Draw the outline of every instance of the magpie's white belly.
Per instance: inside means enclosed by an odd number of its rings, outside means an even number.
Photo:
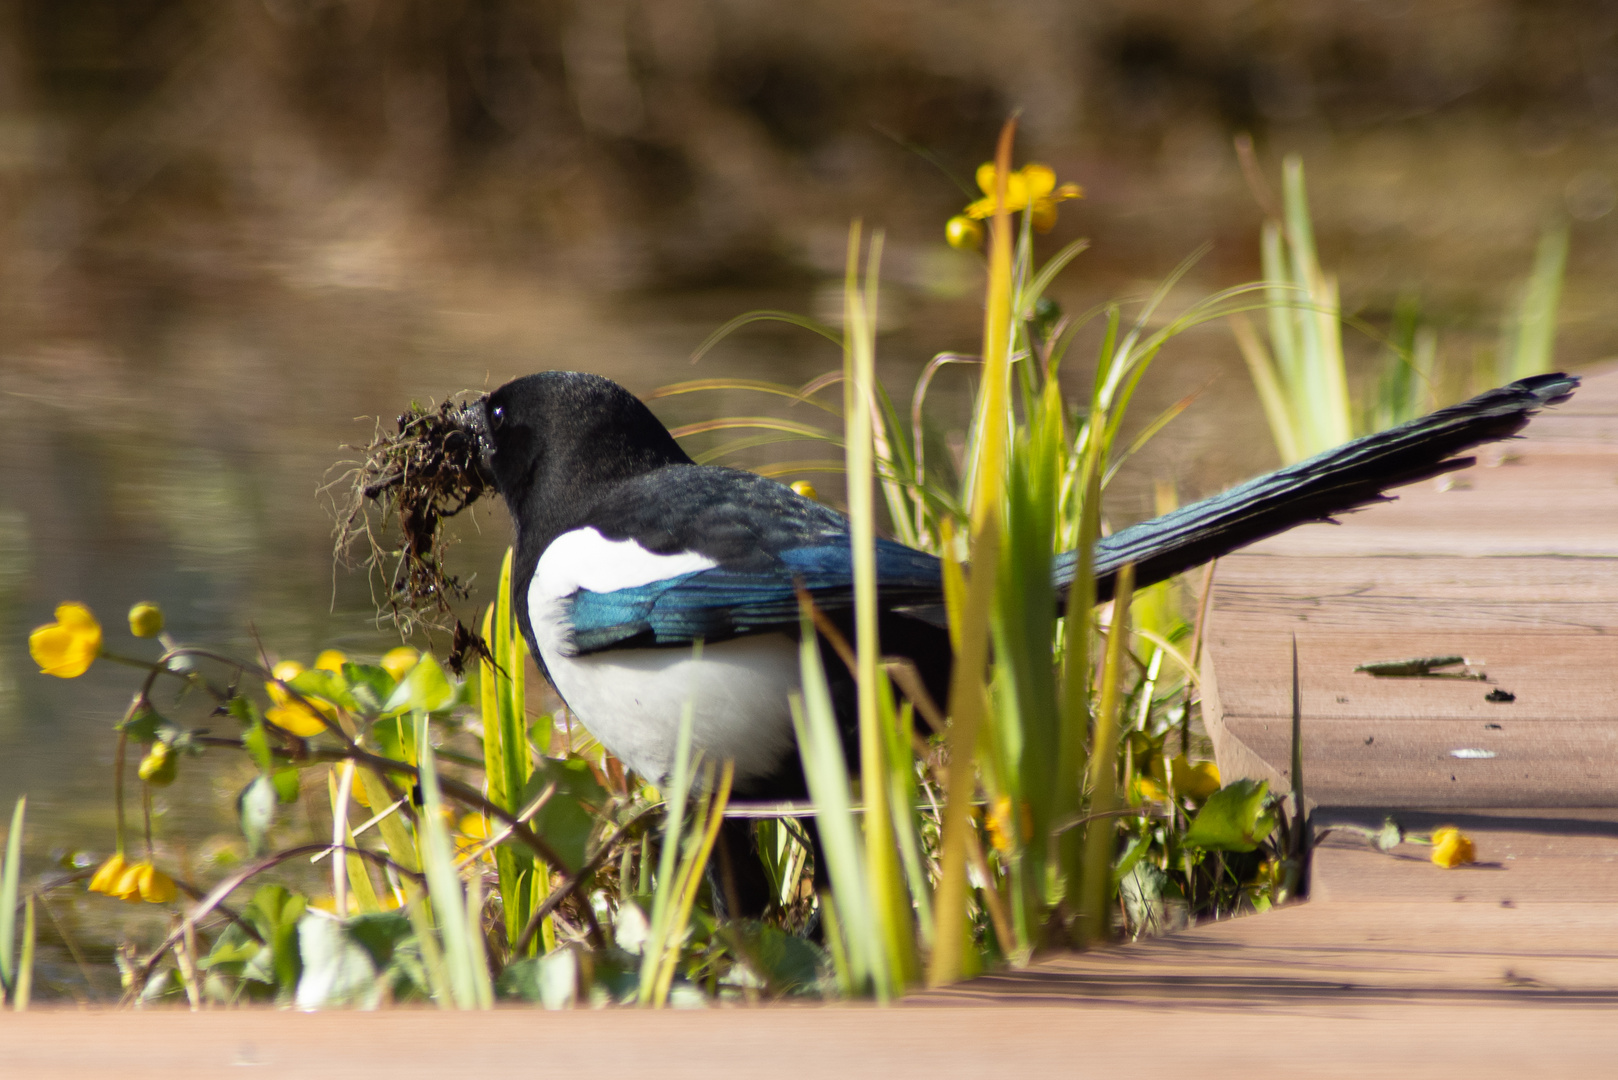
[[[772,773],[794,746],[787,694],[799,686],[798,646],[785,635],[773,634],[741,638],[703,647],[699,658],[689,649],[626,649],[570,657],[542,646],[543,659],[559,694],[587,729],[630,768],[653,783],[661,783],[674,763],[681,712],[689,701],[693,711],[693,744],[709,760],[734,759],[737,784]]]
[[[774,772],[795,745],[787,696],[801,685],[797,644],[784,634],[750,636],[704,646],[699,654],[689,648],[614,649],[576,656],[566,620],[566,600],[581,589],[605,593],[712,568],[718,564],[698,553],[655,554],[631,540],[611,541],[590,527],[559,535],[542,554],[529,586],[527,601],[536,644],[557,691],[575,715],[606,748],[645,779],[660,783],[673,767],[681,715],[688,702],[693,710],[693,746],[711,760],[734,759],[738,786]]]

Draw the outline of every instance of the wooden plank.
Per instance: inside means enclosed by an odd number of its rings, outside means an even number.
[[[1534,420],[1525,439],[1481,452],[1476,467],[1399,491],[1399,499],[1347,517],[1341,526],[1305,526],[1222,560],[1215,579],[1204,659],[1204,718],[1226,775],[1253,775],[1284,783],[1290,757],[1291,647],[1296,636],[1301,667],[1306,785],[1312,800],[1324,805],[1560,807],[1618,805],[1618,697],[1610,683],[1618,649],[1618,368],[1592,374],[1573,401]],[[1462,655],[1489,680],[1375,678],[1353,669],[1366,662],[1435,655]],[[1456,759],[1455,750],[1491,752],[1491,758]],[[1509,703],[1486,699],[1497,689],[1515,696]]]

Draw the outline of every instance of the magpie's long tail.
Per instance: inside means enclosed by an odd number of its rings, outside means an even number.
[[[1393,428],[1361,438],[1102,539],[1094,550],[1098,600],[1111,598],[1118,569],[1134,562],[1138,585],[1153,583],[1300,524],[1332,520],[1334,515],[1389,498],[1384,491],[1470,465],[1476,459],[1453,456],[1477,445],[1514,436],[1539,409],[1565,401],[1580,384],[1577,376],[1550,374],[1524,379]],[[1058,586],[1065,591],[1074,574],[1075,554],[1064,553],[1054,567]]]

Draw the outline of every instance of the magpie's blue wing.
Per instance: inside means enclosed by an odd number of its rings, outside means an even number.
[[[567,601],[574,648],[582,654],[627,644],[681,645],[701,640],[711,641],[796,627],[799,616],[795,586],[801,584],[824,610],[831,612],[853,608],[851,548],[844,542],[792,548],[779,553],[768,567],[741,569],[715,568],[605,593],[580,590]],[[942,573],[938,558],[891,541],[877,541],[877,573],[880,600],[884,608],[930,608],[942,603]]]

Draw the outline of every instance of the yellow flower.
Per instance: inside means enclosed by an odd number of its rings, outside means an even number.
[[[456,841],[457,854],[462,857],[469,855],[486,841],[490,835],[487,818],[480,814],[466,814],[459,820],[458,829],[460,836]],[[491,863],[495,862],[492,849],[481,853],[480,860]]]
[[[322,718],[322,713],[335,718],[335,710],[324,702],[317,702],[314,709],[294,698],[281,684],[294,679],[305,670],[302,665],[294,661],[282,661],[274,666],[272,673],[275,680],[266,684],[266,690],[274,704],[265,714],[265,718],[278,727],[300,738],[310,738],[327,730],[327,725]]]
[[[1156,780],[1145,776],[1138,776],[1135,781],[1136,792],[1138,801],[1159,803],[1167,801],[1167,797],[1163,788]]]
[[[950,246],[960,250],[976,250],[982,247],[984,232],[982,225],[972,217],[962,214],[950,218],[946,223],[946,239]]]
[[[108,894],[133,903],[145,902],[157,904],[168,903],[178,896],[177,886],[171,877],[156,869],[149,860],[134,864],[128,865]]]
[[[792,491],[801,496],[809,499],[819,501],[818,491],[812,483],[806,480],[794,481],[790,486]]]
[[[114,854],[100,866],[90,880],[88,887],[89,891],[114,896],[114,889],[127,867],[125,859],[119,854]]]
[[[36,628],[29,637],[30,654],[43,673],[62,678],[73,678],[83,674],[100,654],[103,630],[86,605],[70,602],[59,605],[56,609],[57,622]]]
[[[1021,836],[1026,837],[1032,834],[1031,811],[1025,803],[1021,808],[1020,820],[1013,821],[1014,806],[1009,796],[1002,795],[994,800],[986,825],[990,840],[994,848],[1004,854],[1010,855],[1019,836],[1017,826],[1021,828]]]
[[[300,738],[310,738],[328,730],[327,726],[317,713],[300,703],[289,703],[285,705],[273,706],[265,711],[265,718],[276,726],[289,733]]]
[[[397,680],[401,680],[415,665],[419,659],[420,655],[419,651],[409,646],[401,646],[391,650],[381,658],[380,665],[385,669]]]
[[[1031,163],[1007,176],[1006,207],[1009,213],[1029,209],[1033,227],[1040,232],[1049,231],[1056,223],[1058,202],[1082,197],[1082,188],[1072,182],[1057,187],[1055,173],[1048,166]],[[967,217],[980,220],[992,217],[996,209],[995,196],[996,169],[993,163],[985,163],[977,169],[976,180],[986,196],[968,206],[964,212]]]
[[[167,786],[173,782],[177,774],[178,757],[166,743],[159,741],[154,743],[139,765],[138,774],[141,779],[155,786]]]
[[[1431,858],[1434,863],[1447,869],[1474,862],[1476,856],[1474,842],[1452,826],[1443,826],[1432,833],[1432,847]]]
[[[314,667],[319,670],[324,670],[340,675],[347,660],[346,655],[339,650],[329,649],[321,652],[316,658]]]
[[[155,637],[164,630],[164,614],[157,604],[149,602],[140,602],[131,607],[128,614],[128,619],[132,635],[141,638]]]
[[[1221,775],[1215,762],[1204,761],[1192,764],[1182,755],[1177,755],[1171,762],[1173,773],[1173,785],[1176,794],[1201,803],[1222,787]]]

